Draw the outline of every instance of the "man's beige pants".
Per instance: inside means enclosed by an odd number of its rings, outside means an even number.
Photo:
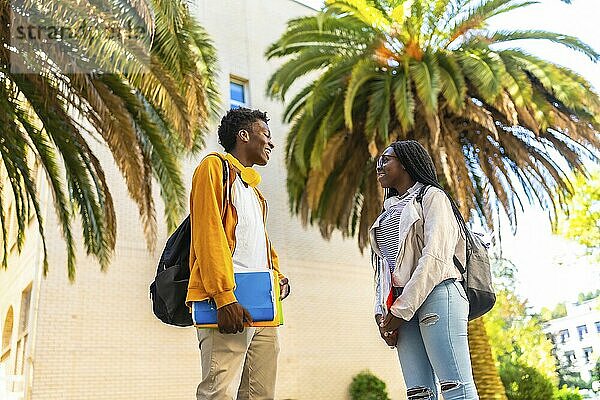
[[[197,400],[270,400],[274,399],[279,347],[277,332],[277,328],[245,328],[242,333],[232,334],[220,334],[217,329],[198,329],[197,331],[201,356],[202,380],[197,389]]]

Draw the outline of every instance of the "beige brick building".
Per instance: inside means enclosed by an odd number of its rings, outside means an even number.
[[[40,245],[35,229],[31,229],[25,248],[19,256],[13,249],[8,270],[0,270],[0,330],[2,334],[0,353],[0,399],[67,400],[193,399],[200,372],[196,335],[193,329],[179,329],[164,325],[152,316],[147,287],[152,280],[159,251],[151,255],[145,246],[136,206],[128,197],[120,173],[110,165],[110,153],[99,148],[99,157],[104,160],[116,205],[118,221],[118,237],[115,257],[106,273],[79,247],[76,283],[69,284],[66,274],[66,255],[48,192],[40,188],[45,209],[50,271],[46,278],[42,277]],[[286,324],[280,329],[281,347],[277,399],[347,399],[351,377],[367,368],[384,380],[393,399],[404,399],[401,374],[395,354],[379,338],[372,316],[372,275],[367,256],[359,253],[355,240],[335,236],[331,241],[324,241],[316,228],[304,229],[297,218],[290,215],[285,188],[284,147],[286,127],[281,124],[282,105],[267,99],[264,94],[266,81],[277,65],[264,59],[264,51],[282,32],[288,19],[315,11],[293,0],[194,0],[192,11],[213,38],[218,53],[223,103],[229,107],[229,90],[237,101],[268,111],[276,148],[270,164],[260,170],[263,177],[262,189],[270,204],[268,227],[273,242],[280,255],[282,269],[290,278],[293,293],[284,304]],[[185,162],[187,183],[200,156]],[[220,149],[213,134],[207,141],[207,151]],[[161,221],[158,244],[163,244],[168,234]],[[157,192],[156,203],[162,208]]]

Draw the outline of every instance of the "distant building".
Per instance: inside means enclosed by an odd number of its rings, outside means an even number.
[[[571,371],[580,373],[582,379],[586,382],[590,381],[593,368],[600,357],[600,297],[577,304],[567,304],[567,316],[548,321],[544,329],[547,334],[552,335],[552,339],[555,345],[556,356],[561,366],[567,368]]]
[[[127,193],[122,177],[107,150],[99,145],[96,154],[103,163],[117,211],[118,233],[115,255],[107,272],[101,272],[98,264],[85,253],[80,235],[78,239],[76,283],[70,284],[66,275],[66,254],[50,193],[44,184],[40,184],[39,193],[45,223],[50,270],[47,278],[42,275],[42,247],[35,220],[31,220],[25,247],[19,256],[14,241],[8,244],[11,255],[8,270],[0,269],[0,399],[59,400],[167,400],[193,399],[200,376],[198,345],[194,329],[179,329],[164,325],[153,316],[147,289],[155,274],[157,259],[168,234],[161,218],[163,205],[157,189],[155,201],[159,220],[158,251],[151,255],[146,248],[137,208]],[[268,111],[275,148],[269,166],[258,169],[263,177],[261,188],[269,202],[268,230],[280,257],[282,270],[290,279],[293,293],[284,303],[285,325],[280,330],[281,347],[277,399],[311,400],[348,398],[348,387],[354,375],[367,368],[385,381],[392,399],[405,399],[405,389],[395,351],[389,349],[381,339],[373,318],[372,300],[373,280],[368,254],[360,254],[355,239],[344,240],[338,233],[329,242],[323,239],[316,227],[303,228],[298,218],[290,215],[286,189],[285,138],[288,127],[281,123],[284,106],[265,97],[266,82],[281,62],[265,60],[264,52],[284,31],[287,20],[311,14],[316,11],[294,0],[193,0],[189,8],[214,41],[219,61],[219,84],[225,108],[243,105]],[[190,185],[192,172],[204,153],[219,149],[214,125],[205,152],[183,162],[186,185]],[[76,222],[72,229],[81,235]]]

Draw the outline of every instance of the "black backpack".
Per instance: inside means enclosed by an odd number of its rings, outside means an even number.
[[[470,236],[473,240],[473,245],[469,247],[469,243],[467,239],[467,253],[466,269],[461,263],[455,255],[453,258],[453,262],[463,277],[462,284],[468,297],[469,305],[469,312],[468,319],[472,320],[482,316],[493,308],[496,300],[496,296],[493,290],[490,262],[487,250],[487,245],[482,239],[480,235],[467,228]],[[429,186],[424,186],[419,192],[416,199],[422,205],[422,200],[425,192]]]
[[[193,325],[191,314],[188,307],[185,303],[190,275],[189,261],[191,238],[191,230],[190,217],[189,214],[168,239],[159,261],[155,279],[150,286],[150,296],[154,314],[163,322],[170,325],[185,327]],[[227,193],[224,208],[229,200],[229,187],[228,183],[229,173],[228,163],[220,157],[223,165],[223,183]]]

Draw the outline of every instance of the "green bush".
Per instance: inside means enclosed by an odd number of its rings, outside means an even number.
[[[580,373],[571,370],[567,367],[560,367],[558,373],[559,377],[559,381],[558,386],[561,387],[565,386],[573,388],[586,389],[591,389],[591,381],[587,382],[582,379]]]
[[[554,394],[554,388],[551,380],[536,369],[526,365],[504,362],[500,367],[500,375],[508,400],[545,400],[552,399]]]
[[[350,394],[352,400],[390,400],[388,396],[385,383],[369,371],[363,371],[355,376],[352,381],[349,388]]]
[[[596,363],[594,368],[592,371],[592,381],[596,381],[596,380],[600,381],[600,358],[599,358]]]
[[[576,388],[570,388],[563,384],[562,388],[556,390],[554,396],[553,400],[582,400],[583,398],[579,393],[578,389]]]

